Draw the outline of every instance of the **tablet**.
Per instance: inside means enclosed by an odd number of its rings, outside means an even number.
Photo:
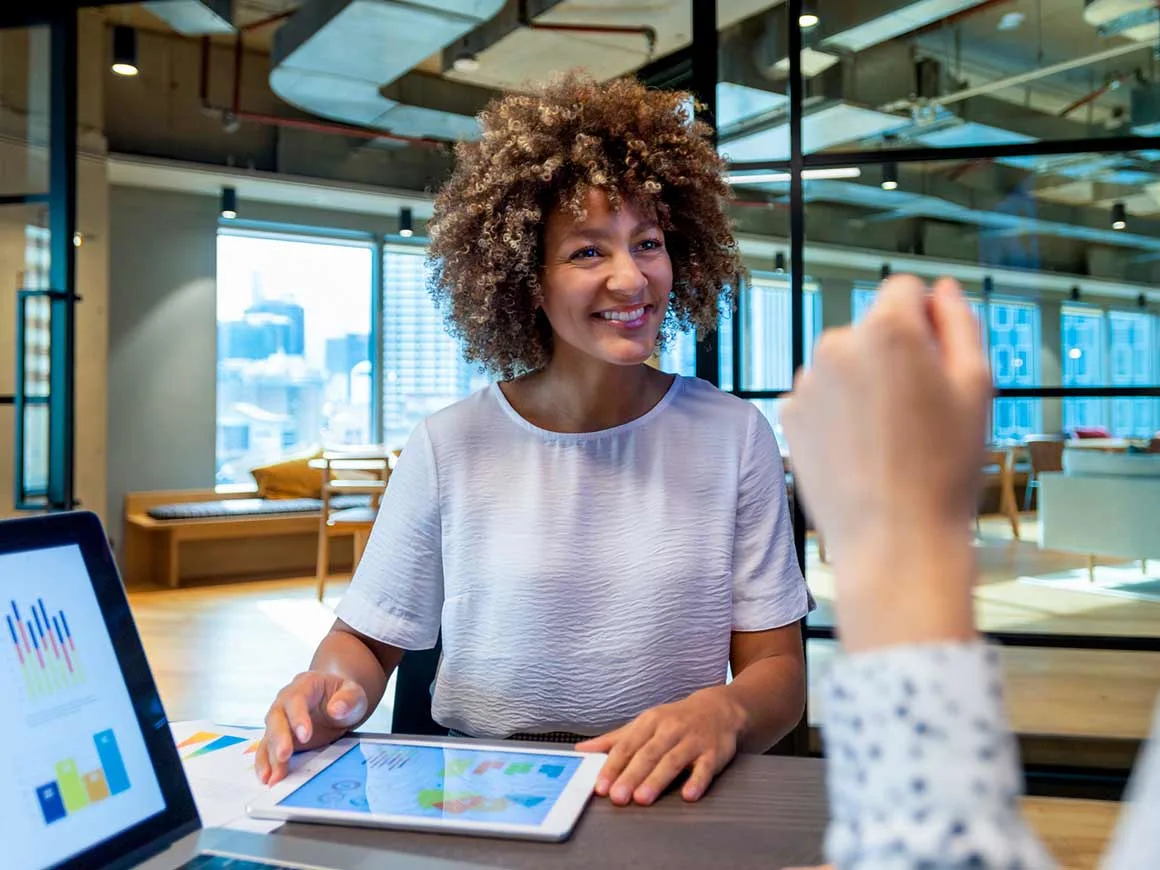
[[[271,788],[246,808],[251,817],[555,841],[567,839],[591,796],[606,755],[494,745],[474,742],[432,742],[393,738],[344,738],[326,749],[306,767]]]

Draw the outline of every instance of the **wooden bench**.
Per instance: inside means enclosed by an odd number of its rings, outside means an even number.
[[[185,573],[191,578],[216,577],[229,578],[314,575],[321,511],[305,513],[171,519],[157,519],[149,515],[150,510],[165,505],[256,498],[256,491],[248,486],[218,490],[206,489],[128,493],[125,498],[121,569],[127,586],[143,586],[161,584],[176,588],[182,582],[184,562],[199,562],[199,570]],[[335,553],[338,563],[349,562],[350,555],[342,548]]]

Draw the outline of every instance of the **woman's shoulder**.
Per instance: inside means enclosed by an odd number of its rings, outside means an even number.
[[[730,393],[725,391],[703,379],[695,377],[677,375],[681,385],[676,403],[698,413],[713,415],[718,423],[727,422],[734,422],[748,427],[755,416],[761,416],[755,405]]]
[[[460,437],[467,432],[481,431],[486,433],[496,421],[496,415],[502,413],[493,392],[496,388],[494,384],[490,384],[428,415],[423,421],[431,440],[452,436]]]

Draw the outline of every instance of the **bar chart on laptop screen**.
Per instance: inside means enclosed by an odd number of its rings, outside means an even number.
[[[22,605],[15,600],[9,600],[5,618],[9,643],[9,654],[14,657],[22,677],[27,700],[45,699],[85,684],[85,676],[80,654],[65,609],[49,610],[43,597]]]
[[[92,746],[80,747],[82,751],[61,759],[53,765],[52,778],[36,788],[36,800],[45,823],[52,824],[68,816],[129,790],[130,782],[114,731],[107,729],[92,735]],[[77,757],[85,759],[78,765]]]
[[[110,626],[124,632],[132,619],[124,599],[101,604],[81,547],[71,544],[0,554],[0,702],[5,713],[0,722],[0,829],[5,833],[0,848],[0,870],[40,870],[75,855],[164,810],[166,801],[151,762],[147,739]]]

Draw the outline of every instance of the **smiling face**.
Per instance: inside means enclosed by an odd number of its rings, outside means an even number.
[[[579,221],[566,209],[557,208],[548,216],[544,236],[544,264],[542,276],[542,308],[553,330],[554,358],[578,354],[616,366],[641,364],[653,354],[673,285],[672,265],[663,234],[652,214],[623,201],[619,211],[614,211],[605,192],[593,190],[584,198],[585,220]]]

